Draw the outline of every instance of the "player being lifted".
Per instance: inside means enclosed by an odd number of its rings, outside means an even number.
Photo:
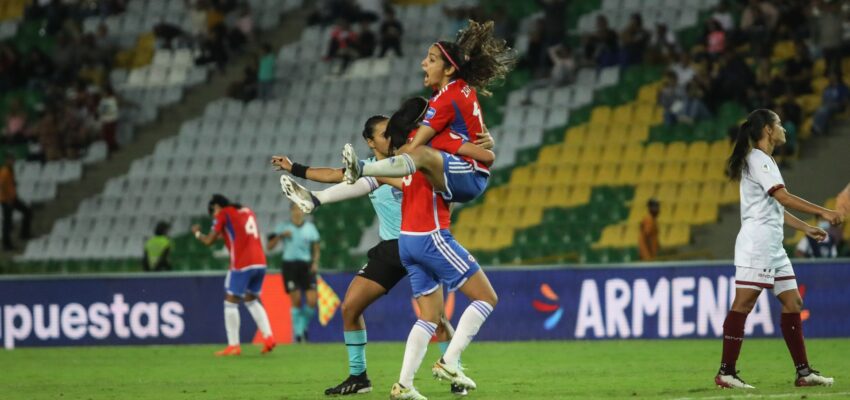
[[[351,145],[346,145],[343,151],[346,181],[352,183],[362,176],[385,177],[405,177],[416,171],[422,172],[441,196],[448,201],[464,203],[472,200],[484,192],[489,176],[489,166],[494,160],[494,155],[476,146],[462,146],[468,142],[476,142],[478,132],[486,132],[477,94],[490,95],[487,87],[502,79],[509,73],[516,63],[516,53],[506,45],[504,41],[493,37],[493,22],[480,23],[469,21],[468,26],[459,32],[455,42],[439,41],[430,46],[421,64],[424,74],[423,84],[434,91],[423,120],[412,140],[401,148],[394,157],[367,164],[358,159]]]
[[[362,315],[366,308],[392,289],[407,273],[401,262],[398,250],[398,239],[401,222],[401,191],[397,189],[402,183],[400,178],[383,178],[379,181],[387,184],[374,189],[378,182],[373,178],[364,178],[357,182],[363,185],[361,192],[352,194],[352,185],[342,184],[322,191],[311,193],[284,174],[281,178],[282,189],[288,198],[308,213],[321,204],[336,202],[367,193],[378,217],[381,242],[368,251],[368,262],[352,280],[345,294],[342,306],[344,337],[349,357],[349,377],[338,385],[325,390],[325,395],[344,395],[370,392],[372,387],[367,375],[365,347],[367,340],[365,321]],[[271,164],[298,177],[325,183],[339,183],[343,181],[343,169],[310,167],[292,162],[285,156],[274,156]],[[390,153],[390,141],[386,133],[387,117],[376,115],[366,121],[362,134],[374,155],[366,161],[371,162],[387,158]],[[448,320],[442,318],[436,334],[442,353],[447,347],[453,329]],[[491,145],[488,135],[482,135],[478,143],[485,147]],[[464,394],[466,390],[453,384],[452,393]]]
[[[834,378],[823,377],[809,365],[804,342],[801,318],[802,300],[791,263],[783,246],[783,224],[804,232],[808,236],[819,241],[825,239],[827,233],[820,228],[811,226],[787,212],[785,208],[818,216],[834,225],[842,223],[844,217],[835,211],[822,208],[792,194],[786,189],[776,162],[771,156],[775,147],[785,143],[785,131],[776,113],[765,109],[752,111],[740,128],[733,152],[728,160],[726,174],[733,180],[740,181],[741,213],[741,227],[735,243],[736,289],[734,301],[724,323],[722,358],[719,371],[714,382],[722,388],[754,388],[737,376],[736,364],[743,341],[746,320],[763,289],[771,289],[782,305],[780,326],[796,370],[795,386],[831,386]]]
[[[221,356],[232,356],[241,354],[239,333],[240,325],[239,303],[243,301],[263,336],[264,343],[262,355],[272,351],[275,345],[268,317],[264,308],[259,299],[266,270],[266,259],[260,238],[260,233],[254,212],[248,208],[232,202],[221,194],[214,194],[208,204],[208,213],[213,219],[211,230],[207,235],[201,234],[199,225],[192,226],[192,231],[197,239],[208,247],[221,237],[230,254],[230,265],[225,281],[224,317],[228,346],[215,354]]]

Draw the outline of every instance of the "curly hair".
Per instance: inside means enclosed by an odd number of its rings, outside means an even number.
[[[507,46],[506,42],[493,36],[494,25],[493,20],[481,23],[469,19],[467,27],[459,31],[454,42],[442,41],[437,42],[444,51],[441,51],[441,57],[446,64],[454,65],[458,70],[454,77],[463,79],[481,95],[489,97],[492,93],[487,89],[498,83],[503,82],[508,73],[513,70],[517,62],[517,56],[516,51]]]

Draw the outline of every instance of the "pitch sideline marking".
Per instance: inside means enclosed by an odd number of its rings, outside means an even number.
[[[850,392],[836,392],[834,393],[811,393],[807,394],[795,393],[790,393],[766,395],[751,394],[721,396],[705,397],[686,397],[676,398],[673,400],[718,400],[734,398],[786,398],[803,396],[807,396],[815,398],[820,397],[850,396]]]

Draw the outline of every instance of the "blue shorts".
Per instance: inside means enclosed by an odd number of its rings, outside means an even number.
[[[481,268],[472,255],[457,242],[448,230],[441,230],[429,234],[421,235],[412,235],[402,234],[399,238],[399,254],[402,262],[408,273],[414,297],[430,294],[439,288],[441,283],[445,285],[449,291],[454,291],[464,284],[466,280]]]
[[[243,297],[247,293],[256,296],[260,295],[264,278],[266,271],[266,267],[260,267],[241,270],[229,270],[226,276],[224,286],[227,293],[239,297]]]
[[[443,158],[444,170],[444,177],[446,184],[447,192],[439,192],[446,201],[461,203],[465,203],[473,200],[482,194],[487,186],[489,176],[486,172],[478,170],[471,164],[464,159],[448,153],[439,151]]]

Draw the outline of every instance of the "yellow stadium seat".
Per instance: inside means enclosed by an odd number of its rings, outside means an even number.
[[[631,223],[626,223],[619,242],[617,247],[625,248],[638,246],[639,230],[639,224]]]
[[[824,89],[828,86],[829,82],[828,83],[828,78],[822,76],[812,80],[812,82],[811,82],[814,93],[822,93]]]
[[[644,157],[645,147],[638,144],[633,144],[635,145],[630,145],[625,148],[623,156],[623,162],[639,162],[643,161]]]
[[[706,170],[706,163],[701,160],[692,160],[687,162],[683,173],[682,178],[684,182],[695,182],[702,181]]]
[[[606,138],[609,145],[610,144],[623,145],[630,142],[629,133],[628,129],[624,126],[615,125],[610,127]]]
[[[565,138],[565,144],[568,146],[577,146],[579,147],[584,146],[587,141],[589,134],[588,125],[583,125],[571,128],[566,131]]]
[[[682,201],[698,201],[700,190],[700,185],[692,181],[687,181],[680,185],[679,188],[678,198]]]
[[[642,165],[641,170],[638,176],[637,183],[653,183],[657,182],[660,174],[660,164],[656,162],[644,162]]]
[[[537,163],[543,165],[554,165],[560,163],[562,154],[564,147],[560,145],[550,145],[542,147],[538,156]]]
[[[570,198],[572,205],[578,205],[585,204],[589,203],[591,195],[591,189],[590,185],[585,185],[579,184],[574,187],[570,194]]]
[[[553,166],[547,165],[537,165],[533,170],[533,175],[531,181],[528,182],[530,186],[537,187],[543,187],[548,186],[556,172],[557,168]]]
[[[602,157],[603,147],[599,146],[587,146],[582,149],[578,159],[578,163],[579,167],[583,165],[591,165],[600,164]]]
[[[729,204],[738,203],[740,198],[740,190],[738,182],[727,181],[722,185],[721,199],[720,199],[723,204]]]
[[[576,166],[572,165],[563,164],[558,166],[555,170],[555,174],[553,178],[552,184],[569,184],[574,179]]]
[[[657,186],[657,190],[655,196],[656,199],[663,203],[673,203],[679,200],[679,184],[675,183],[664,183]]]
[[[493,249],[497,249],[506,247],[511,245],[513,241],[514,229],[498,229],[494,232],[493,239]]]
[[[533,173],[532,166],[523,166],[517,167],[512,171],[511,176],[511,182],[517,183],[524,182],[530,182],[532,178]]]
[[[699,202],[696,207],[695,216],[693,223],[696,224],[708,224],[717,222],[718,216],[718,207],[716,204],[712,204],[704,202]]]
[[[659,240],[661,247],[674,247],[688,245],[690,242],[690,226],[683,224],[674,224],[663,227]]]
[[[659,162],[663,161],[666,151],[666,147],[664,143],[656,142],[647,145],[645,151],[643,160],[649,162]]]
[[[669,161],[663,164],[662,164],[660,176],[657,178],[659,182],[665,183],[672,182],[681,182],[684,168],[683,162],[674,161],[670,162]]]
[[[681,201],[676,203],[671,220],[671,222],[676,223],[692,224],[695,217],[695,213],[696,205],[695,201]]]
[[[592,125],[608,125],[612,117],[612,111],[611,107],[607,106],[597,106],[592,109],[589,123]]]
[[[548,207],[565,206],[569,203],[571,192],[571,186],[569,186],[565,183],[561,184],[553,187],[548,191],[544,200],[544,206]]]
[[[627,219],[627,223],[632,224],[639,224],[642,219],[647,215],[647,208],[645,202],[641,204],[634,202],[630,208],[629,215]]]
[[[651,123],[651,125],[658,125],[663,123],[663,108],[659,106],[655,106],[653,110],[653,117]]]
[[[725,174],[726,160],[718,160],[709,160],[705,165],[705,171],[701,180],[702,182],[716,181],[720,182],[727,181],[728,179]]]
[[[459,226],[475,226],[475,223],[480,219],[483,214],[484,207],[478,206],[474,207],[465,208],[461,211],[460,211],[456,225]]]
[[[649,137],[649,124],[644,125],[634,125],[629,127],[628,136],[631,143],[639,142],[641,143],[646,141]]]
[[[595,183],[597,168],[595,164],[580,164],[576,170],[575,176],[573,182],[577,184],[591,184]]]
[[[709,159],[715,160],[719,159],[725,161],[731,154],[733,146],[731,142],[727,140],[719,140],[711,143],[709,153]]]
[[[722,195],[723,188],[724,184],[720,182],[708,182],[702,184],[700,189],[700,193],[697,199],[699,203],[700,202],[704,202],[710,204],[717,204],[721,203]]]
[[[810,94],[797,97],[797,101],[805,114],[810,114],[816,111],[816,109],[820,106],[821,102],[821,96],[817,94]]]
[[[633,204],[643,205],[651,198],[655,197],[657,192],[656,187],[658,186],[654,183],[644,183],[636,186],[634,194],[632,200]]]
[[[539,225],[542,221],[543,209],[539,207],[525,206],[527,207],[522,208],[519,214],[519,224],[515,226],[520,228],[524,228]]]
[[[642,125],[647,126],[652,124],[654,120],[654,105],[644,104],[636,107],[634,111],[634,115],[632,119],[634,123]]]
[[[625,147],[619,143],[611,145],[605,147],[601,156],[601,162],[604,164],[618,164],[622,161]]]
[[[612,110],[611,121],[611,125],[627,125],[631,123],[633,119],[635,110],[631,104],[628,103],[617,107]]]
[[[668,202],[660,202],[659,209],[659,213],[657,218],[658,224],[667,224],[671,223],[675,209],[675,204]],[[644,208],[643,214],[646,215],[646,209]]]
[[[645,103],[649,102],[650,103],[656,103],[658,96],[658,87],[655,85],[644,85],[639,89],[638,96],[638,101]]]
[[[785,40],[783,41],[779,41],[774,45],[772,57],[772,61],[781,61],[789,59],[793,57],[795,53],[794,43],[790,40]]]
[[[708,142],[702,141],[697,141],[692,143],[688,146],[687,157],[688,160],[705,160],[709,158],[710,148]]]
[[[529,191],[522,188],[513,187],[509,189],[507,196],[503,198],[502,204],[506,206],[521,206],[526,205]]]
[[[618,170],[617,176],[614,180],[620,185],[633,185],[637,182],[639,174],[639,163],[635,162],[626,162],[621,164]]]
[[[612,185],[617,184],[618,168],[616,164],[604,164],[600,166],[594,183],[601,185]]]
[[[670,143],[667,147],[665,157],[665,161],[686,161],[687,159],[688,145],[684,142],[676,142]]]
[[[621,237],[623,233],[624,225],[609,225],[604,228],[601,233],[600,238],[592,247],[595,248],[616,247],[620,243]]]
[[[501,202],[504,197],[508,195],[508,189],[507,185],[500,186],[487,190],[487,196],[484,197],[484,201],[485,205],[498,206]],[[484,207],[485,209],[489,209],[491,207]]]
[[[529,194],[527,201],[529,206],[533,206],[542,207],[545,203],[546,198],[550,190],[551,189],[545,186],[541,186],[532,188]]]

